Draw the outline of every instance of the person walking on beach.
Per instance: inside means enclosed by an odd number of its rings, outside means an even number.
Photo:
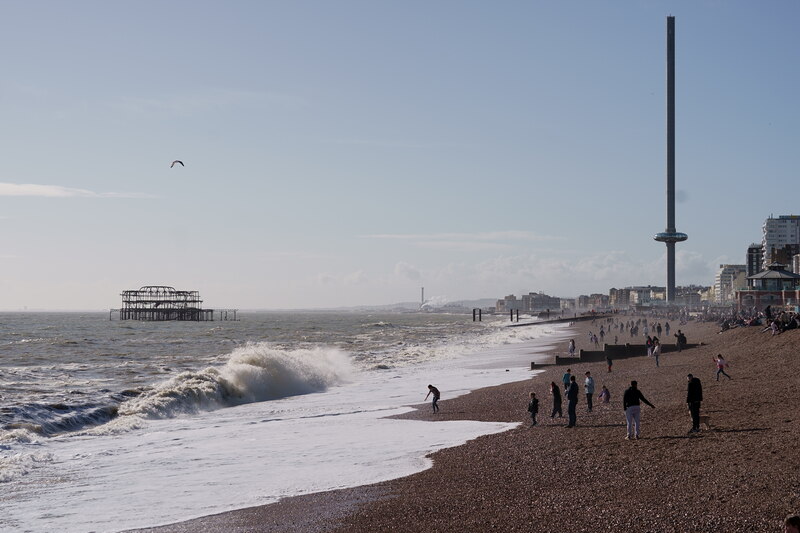
[[[555,417],[556,413],[558,413],[559,418],[563,417],[562,408],[562,397],[561,392],[559,388],[555,382],[551,382],[550,392],[553,397],[553,407],[551,415],[551,419]]]
[[[607,371],[609,373],[613,372],[612,371],[612,359],[610,353],[607,353],[606,355]]]
[[[568,368],[565,373],[562,377],[562,382],[564,387],[565,395],[568,391],[570,386],[570,380],[572,376],[571,374],[571,370]]]
[[[678,351],[679,352],[681,352],[686,343],[686,338],[685,336],[680,329],[679,329],[677,333],[673,335],[676,337],[676,343]]]
[[[702,399],[702,388],[701,381],[690,373],[687,376],[688,383],[687,392],[687,403],[690,413],[692,421],[692,427],[689,431],[689,433],[695,433],[700,431],[700,410]]]
[[[531,428],[532,427],[537,425],[536,416],[538,412],[539,402],[534,392],[530,392],[530,400],[527,408],[532,420]]]
[[[574,339],[570,339],[568,346],[569,357],[573,357],[574,356],[576,348]]]
[[[568,408],[568,428],[575,427],[576,423],[576,407],[578,399],[578,387],[575,375],[570,375],[570,385],[567,392]]]
[[[653,342],[650,336],[647,336],[645,344],[646,345],[647,353],[647,357],[651,357],[653,353]]]
[[[661,347],[660,343],[657,338],[653,342],[653,347],[652,352],[655,359],[656,365],[658,368],[659,364],[659,357],[661,353]]]
[[[438,401],[440,397],[440,392],[437,388],[430,384],[428,386],[429,391],[425,398],[426,401],[431,394],[433,395],[432,404],[433,412],[435,413],[439,412]]]
[[[588,370],[585,375],[584,389],[587,401],[588,411],[592,413],[593,403],[593,395],[595,391],[595,385],[594,380],[591,376]]]
[[[716,363],[717,369],[716,380],[719,381],[720,374],[727,376],[729,380],[732,379],[725,371],[724,369],[730,365],[726,362],[721,354],[718,354],[716,358],[712,357],[712,360]]]
[[[633,380],[629,388],[624,392],[623,399],[623,406],[625,413],[627,425],[627,433],[626,440],[639,439],[640,435],[640,402],[643,402],[652,408],[656,407],[648,401],[639,390],[637,381]]]

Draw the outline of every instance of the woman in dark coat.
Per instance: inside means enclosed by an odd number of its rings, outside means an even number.
[[[551,382],[551,387],[550,392],[553,397],[553,407],[551,415],[551,418],[554,418],[557,412],[559,417],[563,417],[562,410],[562,396],[559,388],[555,382]]]

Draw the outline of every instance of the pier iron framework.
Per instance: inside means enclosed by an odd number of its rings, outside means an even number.
[[[121,309],[112,309],[110,313],[110,320],[117,313],[120,320],[161,321],[213,321],[215,312],[213,309],[202,309],[202,301],[198,291],[181,291],[169,286],[160,286],[152,285],[142,287],[136,290],[126,290],[121,293],[122,305]],[[230,312],[232,320],[236,320],[236,310],[220,310],[220,320],[227,320]]]

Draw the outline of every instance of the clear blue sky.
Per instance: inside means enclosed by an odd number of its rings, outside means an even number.
[[[566,298],[633,284],[665,284],[665,246],[651,238],[665,228],[665,99],[666,15],[676,16],[676,144],[677,229],[690,237],[678,246],[677,284],[711,284],[718,263],[744,263],[747,245],[761,239],[761,225],[768,215],[797,214],[800,71],[800,3],[793,1],[569,1],[255,1],[215,2],[193,1],[74,1],[2,2],[0,21],[0,147],[0,309],[104,309],[120,306],[120,291],[154,283],[201,291],[207,307],[306,308],[417,301],[421,285],[429,296],[451,301],[541,291]],[[169,168],[175,158],[187,166]]]

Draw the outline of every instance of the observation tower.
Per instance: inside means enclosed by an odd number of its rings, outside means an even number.
[[[675,16],[667,16],[667,173],[666,196],[666,228],[664,232],[659,233],[654,236],[654,240],[666,243],[667,251],[666,302],[669,304],[674,303],[676,290],[675,279],[675,243],[687,240],[688,235],[677,231],[675,225],[675,31]]]

